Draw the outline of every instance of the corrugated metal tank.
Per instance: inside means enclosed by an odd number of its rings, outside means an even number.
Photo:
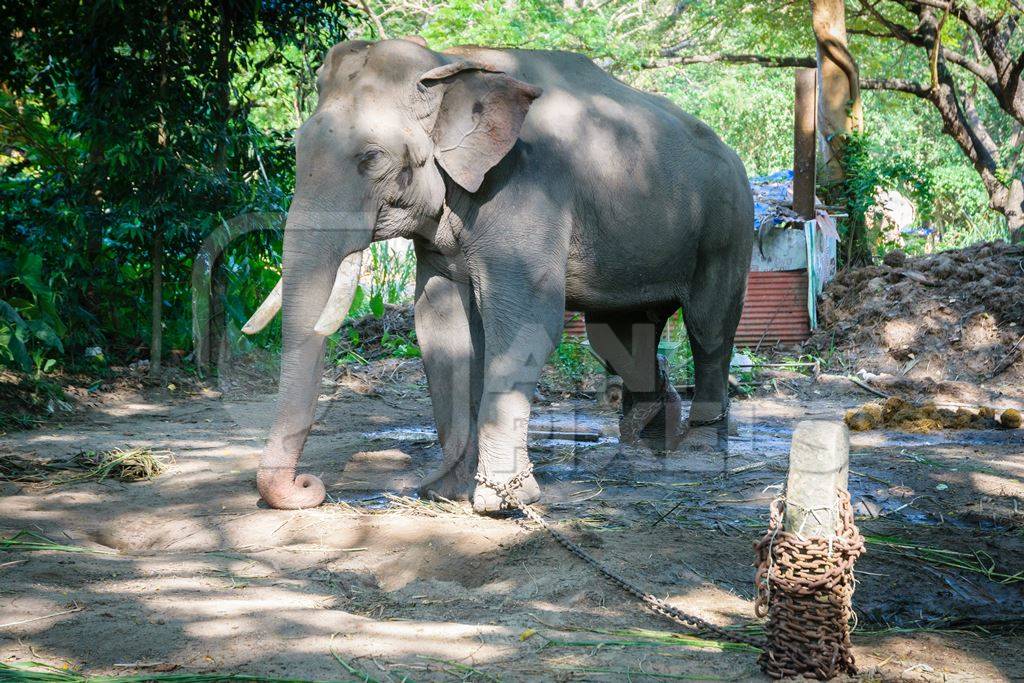
[[[749,273],[743,311],[735,338],[735,345],[742,347],[767,347],[777,344],[797,344],[806,341],[810,334],[810,320],[807,306],[808,276],[806,269],[781,271]],[[571,337],[584,338],[586,333],[583,313],[566,311],[564,332]]]
[[[779,343],[794,344],[805,341],[810,336],[810,322],[807,303],[808,291],[808,277],[806,269],[769,272],[749,272],[747,288],[743,311],[735,339],[735,345],[744,347],[769,346]]]
[[[564,333],[571,337],[586,337],[584,313],[571,311],[566,310],[564,316],[565,323],[564,326]]]

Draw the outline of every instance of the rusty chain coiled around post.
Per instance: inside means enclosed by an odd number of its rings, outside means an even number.
[[[608,580],[624,591],[637,598],[649,609],[657,614],[701,635],[711,634],[724,641],[749,645],[759,649],[766,648],[766,640],[744,636],[714,625],[699,617],[685,613],[663,600],[646,592],[604,565],[577,544],[551,526],[542,516],[529,506],[522,503],[516,494],[523,481],[532,474],[532,464],[525,469],[501,484],[494,482],[480,474],[476,474],[476,481],[495,490],[503,501],[503,509],[511,509],[519,511],[528,519],[546,530],[559,544],[595,569]]]
[[[850,622],[853,616],[851,601],[855,586],[853,564],[864,551],[864,540],[855,524],[849,494],[839,489],[839,528],[835,536],[806,538],[782,528],[786,502],[782,497],[772,501],[769,531],[754,547],[759,561],[755,580],[757,591],[755,614],[768,618],[766,626],[767,646],[758,661],[765,673],[774,678],[801,676],[825,680],[843,673],[854,675],[856,671],[850,636]]]

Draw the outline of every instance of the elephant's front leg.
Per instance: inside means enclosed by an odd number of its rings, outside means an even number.
[[[437,471],[425,479],[420,488],[420,496],[427,498],[467,499],[473,489],[477,463],[477,440],[476,417],[479,405],[482,382],[483,352],[483,333],[473,300],[471,285],[454,281],[437,272],[424,258],[418,261],[415,311],[415,326],[428,383],[438,435],[443,454],[443,463]]]
[[[503,501],[495,489],[483,482],[506,483],[529,466],[527,439],[532,396],[544,364],[560,337],[563,325],[564,297],[562,290],[540,294],[535,288],[525,284],[505,291],[511,295],[503,297],[484,294],[482,303],[485,344],[484,384],[478,420],[479,458],[479,474],[482,481],[477,486],[472,501],[476,512],[492,512],[503,508]],[[540,489],[534,477],[530,475],[522,480],[516,494],[521,502],[530,503],[539,499]]]

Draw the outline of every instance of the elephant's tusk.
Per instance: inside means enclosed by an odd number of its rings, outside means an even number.
[[[362,251],[348,255],[341,263],[338,268],[336,278],[329,298],[314,328],[315,332],[323,336],[327,336],[334,333],[340,327],[348,313],[354,297],[360,273],[362,261]]]
[[[248,335],[254,334],[260,331],[270,323],[280,310],[282,305],[282,285],[283,279],[279,279],[276,285],[268,296],[242,328],[242,332]]]

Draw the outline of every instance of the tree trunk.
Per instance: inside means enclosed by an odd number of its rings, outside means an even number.
[[[229,124],[232,116],[230,93],[232,40],[234,24],[231,3],[224,0],[221,4],[220,26],[214,63],[215,73],[215,100],[218,116],[217,125],[219,129],[213,156],[213,169],[223,182],[227,182]],[[226,282],[222,252],[215,252],[212,257],[211,270],[211,294],[209,302],[208,321],[195,356],[201,369],[206,371],[210,366],[219,367],[228,360],[225,356],[228,348],[226,329],[226,313],[224,303],[226,292]]]
[[[817,47],[818,95],[818,125],[820,150],[819,183],[823,197],[828,204],[841,203],[846,192],[845,180],[847,175],[846,148],[850,134],[863,131],[863,118],[858,67],[847,46],[847,37],[844,0],[810,0],[812,24]],[[866,228],[861,221],[848,221],[841,246],[846,263],[870,262],[871,255],[866,236]]]
[[[222,258],[218,258],[213,265],[211,276],[210,322],[209,321],[210,339],[209,344],[210,360],[214,367],[221,369],[230,361],[230,347],[226,323],[226,302],[228,282],[226,268]]]
[[[162,278],[163,244],[162,226],[158,225],[155,229],[151,246],[152,290],[150,360],[150,375],[156,375],[161,371],[162,348]]]
[[[221,174],[226,173],[229,124],[231,116],[230,98],[231,60],[233,25],[233,18],[231,14],[231,3],[222,0],[221,7],[221,20],[215,62],[216,102],[218,118],[219,132],[214,153],[214,172]]]
[[[162,267],[163,261],[165,224],[162,218],[156,221],[151,247],[152,288],[151,293],[151,331],[150,354],[150,375],[157,375],[161,371],[162,361],[162,312],[163,294]],[[158,92],[157,90],[159,112],[157,130],[157,145],[163,153],[169,144],[166,119],[164,115],[167,99],[167,75],[166,54],[171,47],[166,44],[169,39],[169,24],[168,7],[166,3],[162,7],[161,39],[164,54],[159,63]],[[163,165],[157,179],[159,188],[166,173],[166,165]]]
[[[1019,179],[1013,179],[1009,186],[1007,194],[1007,209],[1003,212],[1007,219],[1011,240],[1016,243],[1024,241],[1024,183]]]
[[[843,151],[849,133],[863,130],[863,119],[858,68],[847,46],[847,38],[844,0],[811,0],[812,24],[817,44],[818,92],[818,127],[822,143],[822,182],[827,185],[841,183],[845,177]]]

